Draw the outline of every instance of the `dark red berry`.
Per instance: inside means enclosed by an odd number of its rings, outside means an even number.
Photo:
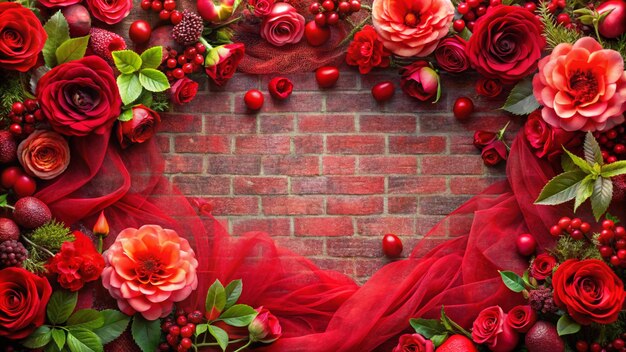
[[[24,113],[25,109],[25,107],[23,103],[21,102],[14,102],[12,105],[12,107],[11,112],[12,112],[17,115],[20,115]]]
[[[184,315],[181,315],[176,318],[176,322],[178,326],[183,327],[188,324],[187,319]]]
[[[192,343],[191,339],[187,338],[183,338],[180,343],[180,345],[184,347],[186,349],[190,349],[192,347]]]
[[[181,334],[180,333],[181,331],[179,326],[175,325],[172,325],[169,330],[169,334],[173,336],[177,336]]]
[[[558,225],[561,229],[565,230],[569,227],[571,223],[571,219],[568,217],[563,217],[558,221]]]

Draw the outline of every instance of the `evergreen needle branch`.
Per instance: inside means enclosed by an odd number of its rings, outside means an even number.
[[[27,236],[23,235],[22,237],[24,240],[26,242],[35,248],[45,253],[51,257],[55,257],[53,256],[56,255],[49,250],[37,244],[30,240]]]

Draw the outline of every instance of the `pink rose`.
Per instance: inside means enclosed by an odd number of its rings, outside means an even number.
[[[568,132],[558,127],[551,126],[543,120],[541,112],[537,110],[530,114],[524,127],[524,133],[526,138],[537,157],[541,158],[546,157],[550,160],[554,160],[563,153],[563,147],[570,149],[577,146],[582,142],[580,136],[573,132]]]
[[[282,336],[282,329],[279,320],[268,310],[262,306],[261,307],[254,309],[259,313],[248,327],[249,332],[252,340],[264,343],[269,343],[273,342]]]
[[[546,253],[542,253],[537,256],[533,261],[530,268],[530,273],[532,277],[538,280],[544,280],[548,277],[552,275],[553,268],[556,266],[557,262],[556,258]]]
[[[402,68],[400,71],[402,77],[400,85],[403,91],[408,95],[422,101],[426,101],[435,97],[438,99],[439,89],[439,76],[430,66],[428,62],[421,60],[419,60],[408,66]]]
[[[463,72],[469,68],[469,60],[465,52],[466,42],[464,39],[458,36],[452,36],[441,41],[434,53],[436,61],[441,68],[447,72],[456,73]]]
[[[431,340],[426,340],[422,335],[418,334],[404,334],[400,336],[399,341],[397,345],[391,352],[434,352],[434,345]]]
[[[622,57],[617,51],[605,49],[594,39],[590,37],[583,37],[574,44],[559,44],[549,55],[539,61],[539,72],[533,77],[533,89],[534,95],[540,104],[544,105],[542,112],[543,119],[551,125],[562,128],[567,131],[585,131],[606,130],[624,122],[623,114],[626,109],[626,74]]]
[[[155,134],[159,127],[161,122],[160,115],[156,112],[142,105],[137,105],[132,108],[132,119],[128,121],[119,122],[117,130],[117,136],[123,149],[127,148],[135,143],[142,143],[151,138]]]
[[[133,4],[131,0],[86,0],[87,5],[92,15],[99,20],[104,22],[110,25],[118,23],[128,16]]]
[[[454,8],[450,0],[434,0],[426,2],[416,2],[412,0],[374,0],[372,7],[372,18],[373,24],[385,47],[395,54],[401,56],[410,57],[414,56],[423,57],[428,55],[434,51],[440,39],[447,35],[454,16]]]
[[[199,85],[198,83],[186,77],[177,80],[171,87],[170,90],[170,95],[172,100],[175,104],[180,105],[187,103],[193,100],[197,93]]]
[[[281,2],[274,4],[269,14],[264,19],[261,25],[261,37],[271,44],[277,46],[282,46],[288,44],[294,44],[299,42],[304,34],[305,20],[303,16],[299,14],[295,8],[289,4]]]
[[[20,143],[17,150],[18,159],[27,174],[37,177],[44,180],[50,180],[62,174],[68,167],[70,160],[70,150],[67,141],[59,134],[53,131],[41,130],[36,130]]]
[[[507,317],[499,306],[492,306],[481,311],[473,323],[472,338],[475,343],[482,344],[486,344],[491,351],[498,352],[506,352],[513,351],[518,343],[519,337],[518,333],[514,331],[512,327],[505,323]]]
[[[506,323],[516,331],[520,333],[527,333],[537,320],[537,313],[528,305],[518,305],[510,310],[506,318]]]
[[[243,43],[233,43],[212,48],[207,54],[205,61],[205,73],[213,80],[216,85],[221,86],[225,84],[234,74],[238,66],[244,55],[245,47]]]
[[[274,2],[273,0],[251,0],[248,4],[254,7],[254,15],[260,18],[262,18],[270,14],[271,11],[273,6]]]

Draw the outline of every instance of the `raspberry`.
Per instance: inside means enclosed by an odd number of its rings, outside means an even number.
[[[126,43],[122,37],[116,34],[106,30],[95,27],[91,29],[90,34],[89,48],[98,56],[106,60],[111,64],[114,63],[111,52],[126,49]]]
[[[558,311],[553,299],[552,291],[547,288],[541,288],[536,290],[531,290],[529,293],[529,299],[531,307],[536,311],[539,311],[543,313],[554,313]]]
[[[10,241],[5,241],[0,244],[0,267],[17,267],[21,266],[24,260],[27,259],[28,252],[24,246],[19,242],[15,240],[8,240]]]
[[[184,46],[190,45],[196,43],[200,37],[204,28],[202,18],[197,14],[191,11],[185,10],[182,15],[182,19],[172,30],[172,37],[180,44]]]

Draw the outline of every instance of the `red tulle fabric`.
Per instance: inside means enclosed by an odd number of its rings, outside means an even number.
[[[506,310],[522,301],[521,295],[510,292],[502,284],[497,270],[511,270],[521,273],[528,265],[527,260],[516,254],[515,237],[522,232],[532,232],[542,249],[555,244],[547,229],[560,217],[572,213],[564,207],[534,206],[533,202],[543,186],[555,173],[553,165],[534,156],[521,131],[513,145],[508,162],[508,180],[492,186],[466,203],[435,227],[413,251],[409,259],[395,262],[384,267],[360,288],[349,278],[336,272],[319,269],[307,259],[275,246],[270,237],[261,233],[249,233],[240,238],[230,237],[212,216],[201,218],[182,195],[162,176],[163,162],[155,142],[134,146],[122,152],[117,143],[104,136],[75,137],[71,142],[72,164],[66,173],[41,189],[36,195],[49,205],[55,216],[69,224],[81,224],[91,229],[99,212],[104,209],[113,230],[104,245],[110,245],[120,230],[145,224],[156,224],[173,229],[189,240],[199,260],[199,288],[185,303],[186,307],[203,307],[207,287],[217,278],[224,282],[242,278],[245,287],[240,302],[257,307],[263,305],[280,319],[284,336],[273,344],[261,347],[262,351],[390,351],[396,343],[399,335],[409,331],[409,319],[413,317],[437,318],[443,305],[448,315],[468,328],[479,311],[487,306],[499,304]],[[98,308],[115,307],[115,303],[98,284],[92,284],[92,291],[81,299]],[[106,350],[127,351],[134,349],[127,335],[108,345]],[[445,239],[433,250],[429,245],[432,238]],[[442,237],[449,233],[452,238]]]

